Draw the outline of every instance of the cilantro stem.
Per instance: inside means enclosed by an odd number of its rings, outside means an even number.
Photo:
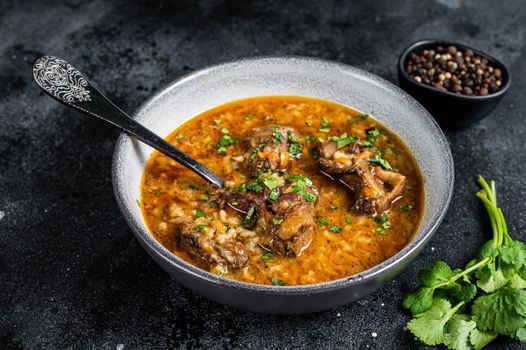
[[[451,277],[448,281],[444,282],[441,283],[433,287],[434,289],[439,288],[457,280],[458,279],[476,270],[480,267],[488,263],[491,259],[492,258],[487,257],[485,258],[469,268]]]

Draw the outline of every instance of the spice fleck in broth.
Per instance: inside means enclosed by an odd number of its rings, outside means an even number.
[[[145,169],[141,189],[141,207],[151,234],[165,247],[184,260],[210,272],[241,281],[260,284],[295,285],[318,283],[346,277],[373,267],[397,253],[409,242],[418,228],[424,205],[423,183],[416,161],[402,141],[373,118],[346,107],[322,100],[300,97],[273,96],[244,99],[219,106],[184,123],[167,138],[170,142],[189,154],[226,180],[226,189],[214,189],[196,175],[173,160],[157,152],[153,154]]]

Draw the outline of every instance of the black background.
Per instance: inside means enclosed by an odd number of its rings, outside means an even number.
[[[415,287],[417,269],[440,258],[457,267],[465,264],[489,235],[485,215],[475,197],[477,174],[497,180],[501,203],[513,236],[526,241],[525,111],[525,68],[526,5],[520,1],[326,1],[322,2],[246,1],[71,1],[62,3],[33,1],[0,1],[0,212],[0,268],[0,344],[9,349],[53,349],[240,348],[244,349],[291,348],[404,349],[422,347],[404,327],[410,317],[399,306],[402,295]],[[34,59],[45,53],[67,58],[125,110],[131,112],[152,93],[179,76],[205,66],[245,56],[287,54],[315,56],[351,64],[396,82],[396,59],[401,50],[411,42],[423,38],[453,39],[491,53],[510,67],[514,79],[510,90],[491,117],[465,130],[446,130],[454,156],[456,170],[454,198],[443,224],[417,261],[394,281],[358,302],[322,313],[300,316],[271,316],[247,313],[216,304],[188,291],[159,268],[138,245],[117,208],[112,192],[110,167],[112,151],[118,133],[110,127],[57,104],[42,93],[32,81],[31,68]],[[488,349],[525,349],[520,343],[498,338]]]

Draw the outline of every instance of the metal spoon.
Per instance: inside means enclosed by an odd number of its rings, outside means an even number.
[[[33,67],[33,75],[36,82],[46,93],[58,101],[83,113],[107,122],[129,135],[141,141],[180,163],[211,183],[223,187],[224,180],[200,163],[182,151],[134,120],[90,84],[81,73],[64,60],[51,56],[43,56],[36,60]]]

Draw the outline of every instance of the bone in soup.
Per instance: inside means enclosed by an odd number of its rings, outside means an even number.
[[[226,181],[225,189],[213,188],[202,179],[175,161],[157,152],[152,155],[146,166],[141,187],[141,205],[146,222],[152,235],[166,248],[189,263],[216,274],[241,281],[260,284],[293,285],[320,283],[353,275],[376,265],[397,253],[411,240],[419,225],[424,207],[423,181],[415,159],[401,140],[372,117],[332,102],[302,97],[272,96],[238,100],[207,111],[184,123],[166,139],[207,166]]]

